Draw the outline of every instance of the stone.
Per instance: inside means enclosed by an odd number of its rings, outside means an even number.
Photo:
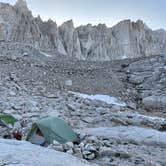
[[[95,147],[94,148],[93,144],[86,144],[83,149],[83,151],[85,151],[96,152],[97,151]]]
[[[83,117],[85,118],[81,118],[82,121],[88,123],[93,123],[94,119],[93,121],[93,118],[89,117]]]
[[[83,158],[81,149],[79,148],[74,148],[74,156],[78,157],[79,158]]]
[[[113,122],[117,125],[120,125],[118,124],[126,126],[128,125],[128,123],[118,118],[112,117],[111,120]]]
[[[12,114],[12,116],[18,120],[22,120],[23,118],[21,115],[17,114]]]
[[[14,91],[10,91],[9,94],[11,96],[16,96],[16,93]]]
[[[133,84],[141,84],[144,80],[145,78],[142,76],[135,75],[131,75],[129,79],[129,82]]]
[[[127,104],[127,107],[131,109],[136,110],[136,104],[132,102],[131,102]]]
[[[22,127],[20,123],[21,122],[15,122],[14,125],[14,129],[20,129]]]
[[[72,149],[68,150],[66,153],[73,155],[72,154],[74,153]]]
[[[112,106],[111,109],[113,111],[117,112],[122,110],[122,107],[118,106],[114,105],[116,106]]]
[[[4,110],[3,113],[8,114],[12,114],[16,111],[12,110]]]
[[[88,143],[94,143],[98,141],[96,140],[98,140],[96,136],[89,136],[91,137],[87,137],[86,140]]]
[[[135,163],[136,165],[141,164],[144,162],[144,159],[140,157],[138,157],[135,159]]]
[[[66,144],[71,150],[74,146],[73,142],[67,142]]]
[[[60,144],[54,144],[56,145],[52,144],[54,145],[50,145],[46,148],[53,149],[60,152],[64,152],[63,146]]]
[[[65,80],[65,85],[68,86],[72,86],[73,84],[72,80],[67,80],[66,82]]]
[[[72,111],[77,112],[77,108],[74,106],[70,104],[67,104],[67,108],[71,110]]]
[[[160,131],[166,131],[166,122],[162,124],[161,124],[159,128]]]
[[[80,148],[83,148],[85,145],[82,141],[79,145]]]
[[[28,57],[30,55],[26,52],[24,52],[23,55],[24,57]]]
[[[166,97],[158,96],[150,96],[148,97],[147,97],[143,99],[143,103],[145,107],[145,108],[149,109],[164,108],[166,107]]]
[[[110,148],[106,147],[102,147],[100,150],[100,152],[99,152],[101,156],[111,156],[123,158],[130,158],[131,157],[129,153],[124,151],[116,150],[114,150],[111,146]]]
[[[96,155],[95,157],[95,154],[89,151],[83,151],[83,157],[88,160],[92,160],[95,159]]]
[[[53,145],[58,146],[61,144],[55,140],[53,141]]]
[[[64,144],[63,143],[63,147],[64,151],[67,151],[73,149],[74,145],[72,142],[68,142]]]

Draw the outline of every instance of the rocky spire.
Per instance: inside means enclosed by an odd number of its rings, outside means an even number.
[[[14,6],[15,8],[24,13],[29,13],[30,12],[28,8],[27,4],[25,0],[17,0]]]
[[[25,0],[17,0],[15,4],[15,6],[22,7],[26,7],[27,9],[27,4]]]

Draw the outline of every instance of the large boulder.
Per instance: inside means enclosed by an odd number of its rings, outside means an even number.
[[[150,96],[148,97],[147,97],[143,99],[143,103],[146,109],[155,109],[166,108],[166,97],[156,96]]]
[[[14,140],[8,140],[0,139],[0,165],[15,165],[36,166],[47,166],[45,165],[53,166],[57,165],[58,166],[89,166],[88,162],[84,161],[85,160],[80,160],[76,158],[71,156],[71,155],[59,152],[49,149],[34,145],[28,142],[22,141],[19,142]]]

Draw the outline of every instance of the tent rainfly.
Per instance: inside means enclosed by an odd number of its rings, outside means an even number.
[[[66,143],[67,142],[78,142],[79,140],[77,136],[71,128],[62,120],[58,118],[54,117],[47,117],[42,119],[41,119],[37,121],[37,122],[33,124],[32,128],[28,135],[26,140],[34,144],[41,145],[45,143],[45,142],[49,144],[53,143],[54,140],[62,144]]]

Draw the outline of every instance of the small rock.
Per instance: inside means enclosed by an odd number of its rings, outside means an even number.
[[[66,151],[73,149],[74,146],[72,142],[67,142],[67,143],[62,145],[65,152]]]
[[[121,111],[122,107],[114,105],[114,106],[111,107],[111,110],[117,112]]]
[[[6,114],[10,114],[16,112],[13,110],[4,110],[3,113]]]
[[[65,152],[72,155],[74,153],[72,149],[71,149],[67,151]]]
[[[64,150],[63,151],[63,147],[60,143],[59,145],[49,145],[48,148],[53,149],[57,151],[63,152]]]
[[[91,137],[87,137],[86,140],[88,143],[93,143],[98,141],[96,140],[98,140],[96,136],[89,136]]]
[[[142,158],[141,157],[137,157],[135,160],[135,164],[142,164],[145,160]]]
[[[16,93],[14,91],[10,91],[9,94],[11,96],[16,96]]]
[[[76,157],[82,158],[82,153],[80,148],[74,148],[74,152]]]
[[[25,57],[27,57],[29,54],[26,52],[24,52],[23,55]]]
[[[124,151],[121,151],[117,150],[119,151],[114,150],[111,148],[106,147],[102,147],[100,150],[99,154],[102,156],[113,156],[121,158],[130,158],[130,157],[129,153]]]
[[[61,144],[55,140],[53,140],[53,145],[58,146]]]
[[[120,124],[126,126],[128,125],[128,123],[118,118],[113,117],[112,119],[111,117],[111,121],[117,124]]]
[[[96,158],[95,154],[89,151],[83,151],[83,157],[88,160],[92,160]]]
[[[161,123],[159,130],[162,131],[166,131],[166,123],[162,124]]]
[[[65,80],[65,85],[68,86],[72,86],[73,84],[72,80],[67,80],[66,82]]]
[[[74,106],[70,104],[66,104],[67,108],[72,111],[76,112],[77,110]]]
[[[66,144],[69,148],[73,148],[74,146],[73,142],[67,142]]]
[[[82,141],[79,145],[80,148],[83,148],[85,145]]]
[[[18,120],[24,119],[23,118],[21,115],[17,114],[12,114],[12,116]]]
[[[89,117],[85,117],[80,119],[83,120],[81,121],[88,123],[93,123],[93,119]]]
[[[94,148],[93,144],[86,144],[84,148],[82,149],[86,151],[96,152],[97,151],[95,147]]]
[[[21,122],[15,122],[14,125],[14,129],[20,129],[22,127],[20,123]]]
[[[136,104],[132,102],[131,102],[127,104],[127,107],[131,109],[136,110]]]

